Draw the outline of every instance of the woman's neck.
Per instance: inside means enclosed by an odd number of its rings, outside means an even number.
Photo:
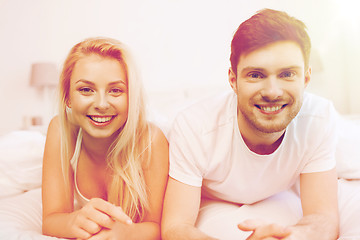
[[[95,138],[89,135],[85,132],[83,132],[82,147],[86,154],[92,162],[102,165],[102,164],[106,164],[106,161],[110,146],[111,146],[114,141],[115,137],[107,138]]]

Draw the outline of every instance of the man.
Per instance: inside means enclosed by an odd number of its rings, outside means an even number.
[[[311,43],[303,23],[283,12],[266,9],[259,12],[241,24],[234,35],[231,46],[231,67],[228,74],[232,92],[190,107],[177,116],[169,136],[170,150],[170,176],[166,193],[163,213],[162,228],[163,239],[235,239],[245,236],[249,239],[336,239],[339,233],[339,224],[335,160],[336,136],[335,125],[336,113],[331,103],[326,100],[304,92],[310,80],[311,70],[309,63]],[[255,216],[247,216],[249,220],[237,222],[239,228],[228,218],[224,218],[233,234],[218,226],[226,226],[220,221],[205,232],[198,228],[198,215],[200,207],[206,216],[206,211],[213,201],[227,203],[240,209],[270,200],[276,202],[271,197],[286,192],[290,194],[278,198],[281,204],[291,200],[290,190],[298,181],[302,210],[294,224],[274,222],[270,219],[251,219]],[[275,220],[276,211],[272,213]],[[210,205],[204,204],[207,200]]]

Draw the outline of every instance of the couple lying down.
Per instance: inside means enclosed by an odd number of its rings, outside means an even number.
[[[335,163],[336,133],[337,115],[331,103],[323,98],[304,92],[311,78],[309,59],[311,44],[303,23],[283,12],[267,9],[263,9],[241,24],[234,35],[231,44],[231,65],[228,75],[231,91],[191,106],[178,114],[168,134],[168,140],[158,127],[146,119],[141,85],[129,52],[124,45],[116,40],[104,38],[86,39],[73,47],[64,63],[59,85],[60,97],[59,114],[51,122],[48,129],[44,155],[42,195],[43,206],[42,229],[44,235],[62,238],[89,239],[311,239],[360,239],[358,227],[342,229],[350,223],[360,223],[360,204],[356,203],[350,209],[343,206],[351,196],[342,193],[341,189],[352,187],[345,183],[338,183]]]

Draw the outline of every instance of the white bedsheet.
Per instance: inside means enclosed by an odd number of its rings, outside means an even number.
[[[242,240],[247,238],[251,233],[238,230],[237,225],[238,223],[248,219],[260,219],[266,222],[280,224],[286,226],[294,224],[302,217],[301,201],[297,193],[293,191],[288,191],[280,193],[265,200],[251,205],[245,205],[240,207],[236,204],[212,201],[205,202],[201,207],[197,223],[197,227],[204,232],[221,240]],[[339,182],[339,200],[340,222],[340,235],[339,240],[360,240],[360,180],[352,181],[348,181],[341,179]]]
[[[49,237],[41,235],[42,218],[41,187],[18,195],[6,198],[0,200],[0,240],[42,240],[59,239],[57,238]]]
[[[55,239],[41,235],[41,174],[42,158],[45,139],[45,136],[38,132],[32,131],[17,131],[0,137],[0,239],[9,240],[32,240]],[[340,139],[336,155],[339,177],[346,179],[360,179],[360,121],[340,118]],[[289,223],[289,215],[279,214],[284,212],[284,206],[292,206],[300,203],[289,201],[287,205],[283,205],[275,213],[271,211],[272,207],[269,207],[267,202],[252,206],[247,206],[238,211],[234,211],[233,207],[229,205],[215,205],[212,211],[200,215],[199,222],[200,227],[207,228],[211,231],[216,231],[215,226],[223,226],[226,221],[212,222],[212,212],[215,212],[214,216],[219,219],[221,215],[216,216],[222,208],[224,210],[222,216],[230,217],[225,214],[230,212],[234,216],[235,212],[244,212],[236,216],[238,222],[239,216],[246,217],[251,213],[260,214],[266,218],[274,219],[279,218],[279,222],[284,215]],[[348,213],[356,211],[360,214],[360,180],[348,182],[341,189],[344,194],[342,207],[346,213],[342,217],[343,221],[347,223],[342,225],[342,231],[347,233],[347,236],[351,236],[354,224],[360,227],[360,219],[355,216],[355,221],[352,215]],[[295,211],[293,216],[298,217],[296,207],[290,211]],[[345,239],[360,239],[360,237],[350,237]],[[296,218],[291,220],[295,222]]]
[[[0,137],[0,198],[3,198],[17,195],[29,190],[41,187],[42,160],[45,141],[45,136],[37,131],[15,131]]]
[[[238,230],[236,226],[238,222],[251,218],[259,218],[268,221],[286,225],[291,224],[295,224],[302,216],[301,204],[297,195],[293,191],[278,194],[264,201],[252,205],[248,205],[240,207],[234,204],[215,202],[210,201],[202,205],[198,219],[197,226],[203,231],[224,240],[240,240],[245,239],[249,234]],[[41,205],[41,189],[38,188],[22,194],[4,199],[0,199],[0,239],[13,240],[58,240],[59,238],[45,236],[41,234],[41,224],[42,220]],[[339,180],[339,195],[340,215],[341,219],[340,240],[360,240],[360,180],[353,181]]]

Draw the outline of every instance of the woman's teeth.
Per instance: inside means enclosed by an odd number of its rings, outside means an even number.
[[[113,118],[111,117],[102,117],[88,116],[94,121],[100,123],[104,123],[109,121]]]

